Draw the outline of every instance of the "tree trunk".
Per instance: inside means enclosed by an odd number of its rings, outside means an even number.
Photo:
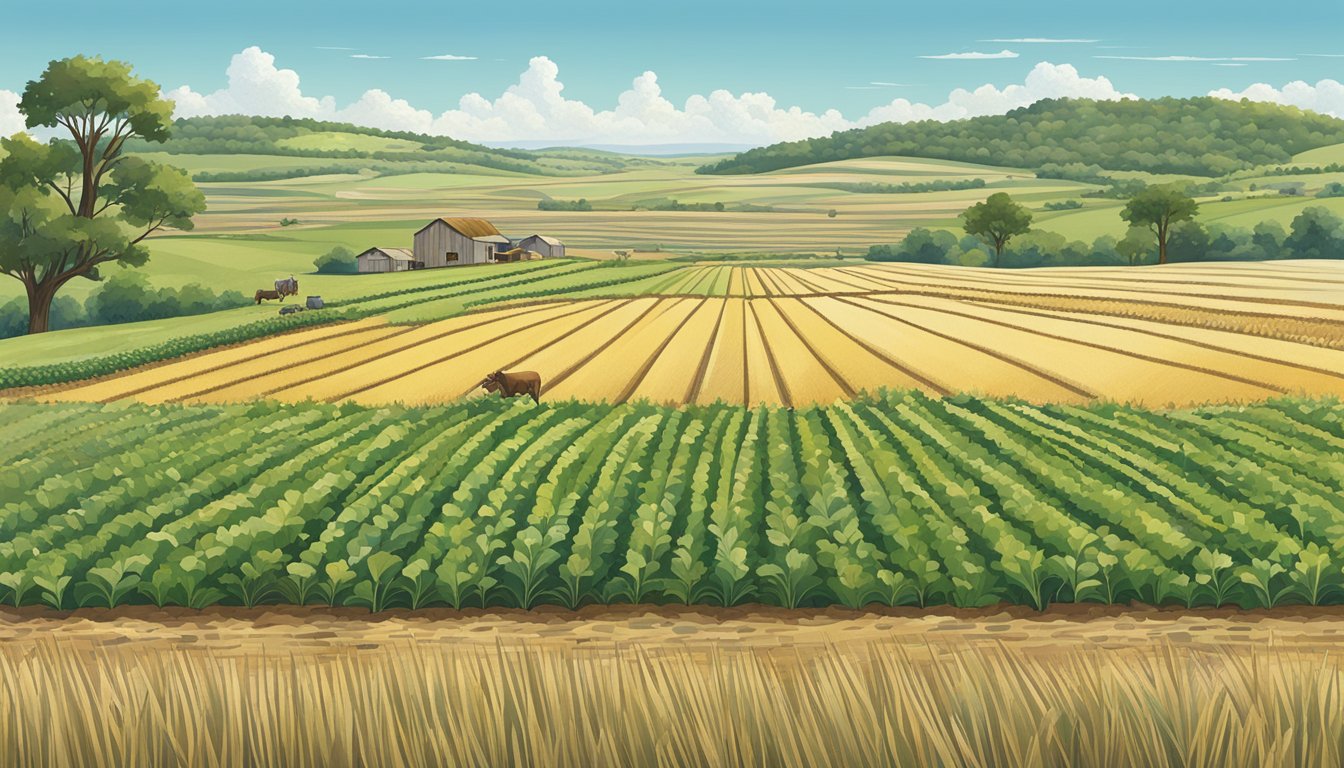
[[[1167,264],[1167,243],[1165,237],[1164,237],[1159,240],[1159,264]]]
[[[34,286],[28,289],[29,307],[29,319],[28,334],[48,332],[49,328],[50,311],[56,292],[56,287]]]

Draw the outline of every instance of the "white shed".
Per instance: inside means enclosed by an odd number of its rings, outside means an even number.
[[[416,261],[411,249],[401,248],[383,248],[375,247],[367,250],[357,256],[357,272],[364,273],[399,272],[417,268]]]
[[[564,243],[553,237],[538,234],[534,234],[520,241],[517,245],[526,250],[538,252],[545,258],[561,258],[565,256],[565,247]]]
[[[509,241],[488,221],[478,218],[437,218],[414,234],[414,260],[423,264],[425,268],[492,263],[495,259],[495,252],[509,249]]]

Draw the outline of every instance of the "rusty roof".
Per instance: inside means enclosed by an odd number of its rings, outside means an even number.
[[[497,236],[501,234],[491,222],[482,218],[460,217],[441,217],[435,221],[441,221],[464,236],[474,239],[493,235]],[[435,222],[430,222],[428,227]]]

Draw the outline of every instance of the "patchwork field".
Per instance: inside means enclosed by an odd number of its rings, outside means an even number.
[[[472,395],[483,375],[495,370],[534,370],[542,374],[544,399],[618,402],[641,399],[668,404],[723,402],[799,406],[836,401],[881,388],[918,391],[941,396],[964,393],[1066,404],[1102,400],[1157,406],[1256,401],[1277,396],[1344,394],[1344,266],[1332,263],[1281,262],[1132,268],[1048,269],[993,272],[956,267],[872,264],[811,269],[711,265],[656,272],[607,287],[584,288],[556,299],[531,299],[426,324],[391,324],[381,317],[299,331],[39,394],[51,401],[223,403],[259,397],[290,401],[437,404]],[[426,312],[420,303],[393,316]]]

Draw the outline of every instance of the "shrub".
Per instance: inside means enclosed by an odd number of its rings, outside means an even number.
[[[358,272],[356,254],[342,246],[336,246],[324,254],[317,257],[314,261],[316,272],[320,274],[352,274]]]

